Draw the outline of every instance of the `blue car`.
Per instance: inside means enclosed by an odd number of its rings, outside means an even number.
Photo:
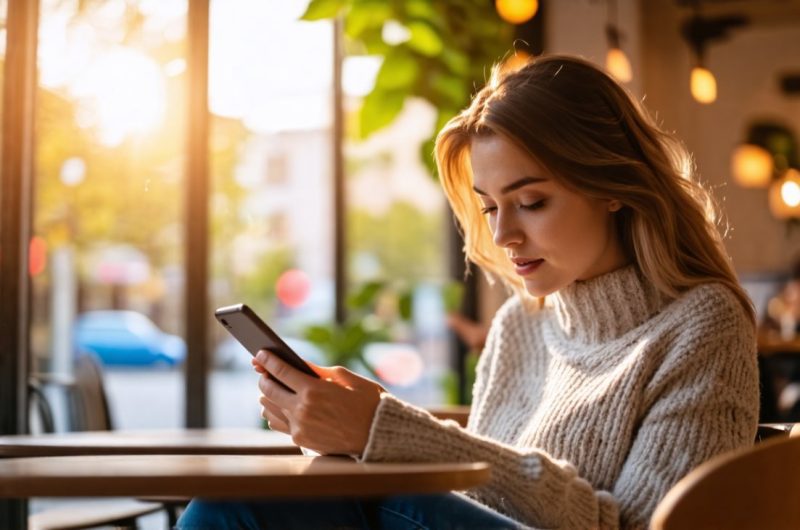
[[[143,366],[156,365],[175,366],[183,362],[186,355],[186,346],[184,340],[180,337],[163,332],[146,316],[135,311],[119,310],[97,310],[83,313],[78,317],[75,328],[76,352],[94,353],[105,365],[126,366]]]

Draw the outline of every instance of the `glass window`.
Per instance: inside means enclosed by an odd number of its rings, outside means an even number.
[[[369,341],[364,350],[365,358],[393,393],[421,405],[441,404],[446,398],[444,388],[450,365],[443,294],[447,283],[447,219],[445,199],[438,184],[423,164],[420,153],[432,130],[437,115],[429,103],[416,99],[409,100],[395,121],[362,141],[357,138],[355,115],[369,89],[369,73],[377,71],[377,64],[370,65],[371,58],[356,56],[345,58],[344,70],[345,108],[348,129],[345,153],[347,173],[347,270],[350,293],[366,293],[372,285],[380,285],[372,302],[363,309],[373,327],[385,331]]]
[[[183,195],[187,0],[41,0],[38,51],[38,87],[36,113],[36,188],[33,246],[41,260],[32,260],[33,273],[32,370],[69,373],[73,357],[80,354],[92,354],[102,365],[115,428],[183,426],[183,380],[181,368],[185,354],[182,311],[183,259]]]
[[[212,195],[211,200],[211,300],[214,307],[242,302],[248,304],[304,356],[322,362],[321,353],[302,337],[310,322],[331,321],[334,305],[333,281],[332,118],[333,37],[331,21],[311,22],[298,21],[308,2],[304,0],[281,1],[245,0],[216,0],[211,2],[209,95],[211,116]],[[211,327],[213,364],[210,393],[210,422],[212,426],[260,426],[258,392],[248,353],[216,323]]]

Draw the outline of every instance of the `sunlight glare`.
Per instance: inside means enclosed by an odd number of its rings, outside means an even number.
[[[111,146],[120,144],[128,134],[145,132],[160,124],[164,116],[166,92],[165,81],[157,63],[147,56],[137,50],[121,47],[114,47],[97,57],[88,68],[84,77],[74,86],[74,91],[93,112],[94,118],[94,125],[98,127],[101,139],[104,144]]]
[[[371,92],[375,84],[376,77],[382,63],[382,58],[378,56],[351,56],[345,58],[343,63],[342,82],[342,86],[346,95],[356,97],[363,97]]]

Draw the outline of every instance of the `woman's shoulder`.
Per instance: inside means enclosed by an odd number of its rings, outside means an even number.
[[[690,288],[666,306],[661,313],[661,319],[675,325],[682,335],[687,336],[695,335],[702,340],[718,338],[727,335],[736,335],[749,342],[754,339],[754,323],[741,301],[730,287],[718,282],[708,282]]]
[[[693,287],[684,292],[671,304],[674,311],[704,314],[718,318],[751,320],[740,300],[731,288],[719,282],[707,282]]]

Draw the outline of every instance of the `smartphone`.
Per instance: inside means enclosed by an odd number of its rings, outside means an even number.
[[[253,357],[262,349],[270,350],[280,357],[284,361],[298,370],[315,378],[319,378],[318,374],[293,350],[250,308],[245,304],[238,304],[219,308],[215,312],[215,318],[226,328],[228,332],[242,344]],[[285,386],[282,381],[275,380]]]

